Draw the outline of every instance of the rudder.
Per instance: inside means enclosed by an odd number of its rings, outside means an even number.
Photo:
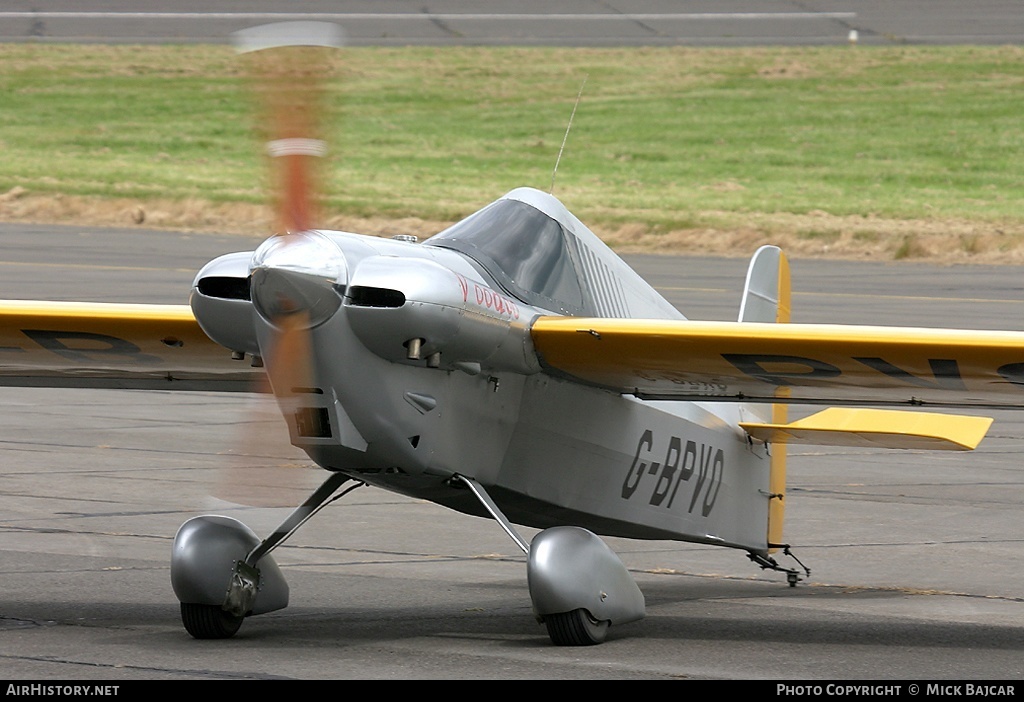
[[[748,270],[739,312],[739,322],[786,323],[791,322],[791,293],[789,263],[784,253],[779,247],[766,245],[758,249],[752,257]],[[786,447],[785,442],[771,445],[769,488],[770,496],[767,530],[767,541],[770,553],[776,551],[772,546],[782,544],[785,503],[786,469]],[[751,406],[755,414],[762,414],[774,424],[785,424],[788,419],[788,406],[784,403],[775,403],[770,406],[770,414],[765,406]],[[788,392],[788,388],[780,387],[776,389],[776,397],[784,397]]]

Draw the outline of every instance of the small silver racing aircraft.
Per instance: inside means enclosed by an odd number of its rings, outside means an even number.
[[[737,322],[689,322],[549,193],[518,188],[422,243],[315,229],[310,165],[322,151],[304,107],[304,59],[292,64],[293,41],[279,28],[246,33],[246,49],[270,60],[278,76],[269,151],[280,168],[279,232],[253,251],[230,253],[208,263],[195,278],[188,306],[1,302],[2,384],[246,391],[265,373],[294,443],[328,474],[322,485],[265,540],[231,517],[203,515],[182,524],[173,544],[171,579],[186,630],[197,639],[234,636],[245,617],[284,608],[290,592],[270,552],[327,502],[352,486],[370,485],[496,521],[525,554],[532,610],[557,645],[588,645],[604,641],[607,630],[644,617],[644,596],[618,557],[599,536],[683,541],[738,549],[762,567],[781,571],[794,586],[806,570],[779,565],[786,494],[786,447],[789,442],[969,451],[983,439],[992,419],[921,411],[920,407],[1024,407],[1024,333],[791,324],[787,259],[777,247],[762,247],[750,262]],[[329,26],[288,26],[314,48],[337,43]],[[786,421],[791,402],[825,407],[801,420]],[[528,544],[514,525],[541,529]]]

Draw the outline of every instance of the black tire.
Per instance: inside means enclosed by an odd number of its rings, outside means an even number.
[[[599,621],[594,619],[587,610],[581,608],[569,612],[550,615],[546,615],[544,619],[550,639],[555,645],[564,646],[583,646],[599,644],[605,640],[610,625],[609,621]]]
[[[239,629],[244,618],[234,616],[224,611],[220,606],[199,604],[180,603],[181,617],[184,627],[191,636],[197,639],[224,639],[232,637]]]

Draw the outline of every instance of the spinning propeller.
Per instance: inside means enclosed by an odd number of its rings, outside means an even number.
[[[235,34],[235,45],[247,60],[261,111],[259,122],[272,168],[272,190],[277,218],[275,235],[254,253],[251,265],[251,296],[259,314],[275,329],[273,354],[266,358],[271,385],[279,401],[297,388],[308,385],[311,347],[307,340],[295,338],[330,317],[341,303],[332,286],[344,277],[344,257],[330,241],[312,230],[316,217],[320,162],[328,151],[321,134],[325,103],[325,78],[330,72],[331,52],[342,44],[342,30],[335,24],[316,22],[286,22],[250,28]]]
[[[325,103],[326,79],[330,72],[332,50],[342,45],[342,30],[335,24],[316,22],[288,22],[253,27],[234,34],[236,48],[246,61],[261,112],[258,122],[267,152],[276,166],[277,178],[275,196],[278,218],[278,234],[306,231],[314,224],[318,165],[327,152],[321,133]]]
[[[258,135],[265,146],[270,168],[269,186],[275,213],[275,233],[255,251],[250,266],[250,293],[253,304],[265,324],[259,341],[270,387],[282,412],[292,415],[297,407],[297,396],[313,385],[313,352],[309,330],[329,318],[342,303],[333,286],[346,280],[345,258],[332,242],[312,228],[318,220],[321,167],[328,150],[322,134],[326,104],[327,77],[331,74],[332,52],[344,43],[340,26],[317,22],[286,22],[255,27],[235,33],[234,44],[244,60],[256,100]],[[233,502],[274,507],[282,501],[279,464],[262,473],[259,468],[249,465],[221,472],[217,493]],[[244,452],[250,458],[254,449],[267,442],[258,422],[246,423],[261,435],[246,438]],[[255,453],[273,455],[276,451],[269,449]]]

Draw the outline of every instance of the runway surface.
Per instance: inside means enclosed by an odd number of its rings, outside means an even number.
[[[1021,416],[1002,412],[978,452],[962,454],[805,448],[791,452],[787,539],[813,574],[797,588],[787,588],[784,577],[758,570],[740,552],[674,543],[609,539],[646,594],[648,618],[612,630],[605,645],[585,649],[555,648],[531,616],[524,557],[496,524],[364,487],[318,515],[276,554],[291,584],[291,605],[282,611],[250,619],[232,641],[195,642],[183,631],[169,580],[170,541],[183,520],[208,510],[229,512],[264,534],[286,515],[284,507],[225,509],[225,468],[243,468],[241,483],[265,480],[252,466],[271,466],[278,504],[297,504],[322,476],[287,443],[282,424],[263,398],[209,394],[0,389],[0,678],[8,680],[435,678],[893,680],[1020,680],[1024,673],[1024,539],[1020,528],[1024,489]],[[219,253],[250,248],[257,238],[0,224],[0,297],[183,303],[195,269]],[[876,264],[794,260],[795,320],[1024,329],[1024,269]],[[693,318],[734,319],[746,259],[630,257],[638,269]]]
[[[138,0],[52,0],[43,7],[34,0],[8,0],[0,10],[0,41],[71,41],[113,43],[144,42],[221,43],[234,30],[273,21],[314,19],[340,23],[346,28],[351,45],[568,45],[572,46],[689,45],[695,46],[808,45],[847,43],[853,31],[859,44],[1018,44],[1024,42],[1024,15],[1017,0],[900,0],[719,0],[524,0],[512,4],[490,0],[443,0],[411,4],[402,0],[293,0],[286,4],[269,0],[250,0],[242,5],[230,0],[176,0],[156,7]]]

